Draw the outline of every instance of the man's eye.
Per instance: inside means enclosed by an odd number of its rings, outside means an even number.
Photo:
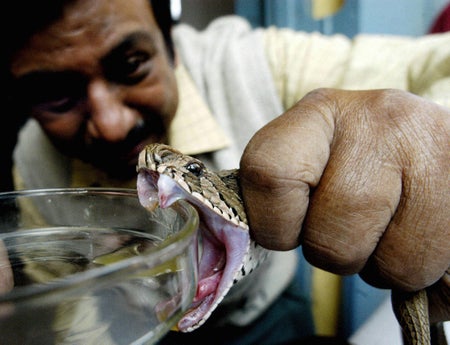
[[[150,56],[147,52],[139,51],[128,55],[124,55],[122,59],[112,60],[108,61],[107,68],[106,72],[111,80],[121,83],[129,85],[136,84],[142,80],[150,73],[151,60]]]
[[[54,113],[59,114],[65,113],[69,111],[76,105],[77,101],[74,99],[69,97],[65,97],[65,98],[56,99],[54,100],[40,103],[33,106],[34,109],[42,111],[50,112]]]
[[[144,53],[136,53],[126,58],[127,59],[127,63],[128,73],[126,74],[130,75],[135,74],[139,72],[139,69],[142,65],[144,63],[149,59],[148,54]]]
[[[76,108],[80,101],[80,98],[66,97],[61,97],[63,98],[41,101],[28,103],[28,108],[35,117],[39,114],[50,114],[59,116],[69,112]]]
[[[86,78],[79,73],[70,71],[66,72],[38,71],[23,76],[16,80],[12,88],[12,98],[18,105],[35,113],[39,113],[46,112],[56,114],[60,114],[65,113],[73,109],[79,102],[85,98],[86,82]]]

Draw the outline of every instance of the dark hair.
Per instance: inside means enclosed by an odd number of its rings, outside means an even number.
[[[59,18],[61,16],[65,6],[74,0],[51,0],[43,1],[30,0],[26,1],[9,1],[2,5],[2,12],[5,16],[4,20],[0,20],[0,24],[3,28],[2,51],[2,60],[6,58],[9,59],[12,54],[25,44],[26,40],[35,32],[42,29]],[[149,0],[157,22],[161,30],[171,59],[173,59],[174,55],[173,43],[171,37],[171,30],[173,23],[170,7],[170,0]]]
[[[13,85],[10,70],[10,65],[13,54],[22,47],[33,33],[41,29],[59,17],[65,5],[70,0],[60,0],[38,1],[29,0],[27,1],[6,1],[2,7],[2,13],[4,17],[0,22],[0,29],[3,34],[2,41],[2,54],[0,54],[0,82],[3,86],[3,90],[2,107],[4,120],[2,124],[0,135],[2,142],[0,146],[0,191],[5,191],[14,189],[12,174],[13,156],[12,158],[13,151],[17,142],[17,136],[20,129],[27,119],[24,113],[20,107],[20,102],[14,102],[11,97]]]
[[[5,1],[2,7],[3,18],[0,22],[0,29],[3,34],[2,41],[2,52],[0,56],[0,87],[3,83],[3,90],[8,90],[12,84],[12,78],[10,72],[10,65],[13,54],[21,48],[34,33],[44,28],[61,17],[65,6],[74,0],[26,0],[24,1]],[[20,104],[12,100],[10,92],[3,91],[2,106],[4,120],[0,134],[2,141],[0,148],[0,191],[13,190],[12,167],[13,163],[12,156],[17,140],[17,136],[20,129],[26,121],[25,112],[20,109]],[[149,0],[157,22],[161,30],[167,49],[169,57],[173,63],[174,51],[171,33],[173,22],[170,9],[170,0]]]
[[[174,23],[171,12],[170,4],[170,0],[150,0],[155,18],[159,27],[160,27],[163,36],[168,52],[170,58],[173,63],[174,60],[174,50],[172,38],[171,34],[171,30]]]

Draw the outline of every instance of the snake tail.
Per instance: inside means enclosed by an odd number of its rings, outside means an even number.
[[[428,298],[425,290],[419,290],[421,291],[411,293],[400,291],[392,291],[392,302],[395,315],[401,326],[405,345],[431,345],[429,314],[428,309]]]

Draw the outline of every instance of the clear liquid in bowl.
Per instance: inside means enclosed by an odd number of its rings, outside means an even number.
[[[130,230],[72,227],[24,230],[3,237],[3,247],[7,252],[0,261],[0,274],[12,274],[14,278],[14,288],[0,295],[0,343],[17,344],[150,344],[152,339],[159,338],[154,334],[167,332],[167,325],[171,326],[194,297],[187,291],[193,279],[187,266],[194,261],[194,250],[183,250],[175,255],[155,250],[162,240],[148,234]]]

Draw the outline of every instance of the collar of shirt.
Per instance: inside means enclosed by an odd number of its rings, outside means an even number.
[[[175,73],[178,85],[179,99],[179,104],[178,109],[169,131],[169,144],[175,148],[186,154],[193,155],[202,153],[211,152],[225,148],[231,144],[231,142],[219,125],[205,102],[202,98],[192,79],[185,68],[182,64],[178,64]]]

